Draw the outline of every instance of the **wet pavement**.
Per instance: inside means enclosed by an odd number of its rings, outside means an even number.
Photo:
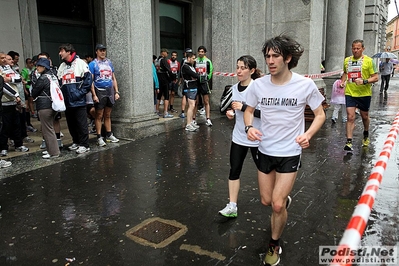
[[[49,162],[42,160],[40,151],[12,158],[14,170],[1,169],[0,192],[1,215],[0,220],[0,265],[66,265],[67,259],[74,260],[71,265],[260,265],[270,234],[270,207],[261,206],[255,168],[250,156],[246,159],[242,175],[238,218],[229,220],[224,219],[217,214],[228,201],[227,179],[229,170],[229,152],[233,123],[225,118],[213,119],[213,127],[205,127],[203,117],[198,119],[201,126],[198,132],[185,133],[183,119],[181,129],[168,131],[163,134],[132,142],[124,141],[118,144],[109,144],[106,149],[92,147],[92,152],[77,156],[73,152],[63,151],[63,156]],[[284,250],[280,265],[318,265],[318,249],[320,245],[337,245],[342,235],[374,164],[382,148],[392,122],[399,108],[399,78],[393,78],[387,97],[378,94],[378,85],[374,89],[371,111],[370,148],[361,148],[362,127],[361,119],[357,116],[354,137],[354,153],[348,156],[343,150],[345,139],[345,126],[340,120],[335,124],[331,124],[332,107],[327,110],[327,121],[311,142],[311,147],[303,151],[302,164],[292,194],[293,202],[289,211],[288,223],[282,236]],[[393,149],[362,244],[367,245],[398,245],[399,156],[397,142]],[[17,168],[23,165],[27,166],[22,174]]]

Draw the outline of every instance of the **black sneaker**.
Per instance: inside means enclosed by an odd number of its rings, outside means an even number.
[[[347,142],[345,145],[344,150],[347,151],[353,151],[352,144],[351,142]]]

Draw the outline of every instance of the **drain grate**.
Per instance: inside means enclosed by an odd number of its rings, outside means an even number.
[[[164,247],[166,246],[183,235],[187,232],[187,227],[181,224],[176,221],[171,220],[167,220],[158,217],[152,218],[146,220],[140,224],[131,229],[126,232],[127,237],[141,244],[158,248]]]

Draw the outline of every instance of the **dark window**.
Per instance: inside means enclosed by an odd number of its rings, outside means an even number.
[[[43,0],[37,0],[37,7],[39,16],[53,17],[75,20],[87,21],[91,21],[91,15],[90,11],[91,9],[90,4],[90,0],[71,0],[65,1]]]

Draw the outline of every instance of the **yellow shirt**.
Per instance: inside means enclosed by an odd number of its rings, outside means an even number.
[[[345,58],[343,68],[345,73],[348,74],[348,77],[345,90],[345,94],[353,97],[357,97],[372,96],[372,84],[356,85],[354,79],[360,77],[364,80],[370,78],[374,74],[378,72],[377,68],[372,58],[365,55],[358,59],[354,59],[352,56]],[[352,63],[349,65],[347,64]]]

